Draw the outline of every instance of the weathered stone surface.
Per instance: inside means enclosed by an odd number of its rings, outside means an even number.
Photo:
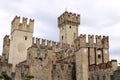
[[[4,38],[3,45],[3,49],[2,56],[0,56],[0,73],[5,72],[15,80],[23,80],[28,77],[35,77],[31,80],[114,80],[119,80],[120,78],[119,73],[119,69],[117,69],[117,61],[115,60],[109,61],[109,37],[107,36],[96,35],[96,36],[92,35],[88,35],[88,39],[86,34],[83,35],[82,33],[79,37],[78,34],[78,27],[80,23],[80,15],[65,11],[59,18],[58,16],[58,25],[60,32],[60,41],[58,42],[53,41],[39,38],[34,38],[33,36],[34,24],[34,20],[30,20],[28,25],[27,22],[27,18],[23,18],[23,20],[21,24],[20,21],[20,17],[15,17],[11,24],[11,33],[10,38],[7,34]]]

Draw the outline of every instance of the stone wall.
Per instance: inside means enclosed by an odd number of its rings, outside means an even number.
[[[115,60],[111,60],[113,61],[109,61],[109,62],[97,65],[93,65],[89,67],[89,80],[113,80],[113,77],[114,73],[113,75],[114,71],[118,70],[117,69],[117,61]]]

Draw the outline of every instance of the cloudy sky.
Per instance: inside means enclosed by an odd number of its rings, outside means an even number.
[[[10,28],[11,22],[16,15],[18,16],[30,18],[35,19],[35,23],[34,36],[37,37],[43,38],[56,41],[59,41],[59,31],[57,27],[57,17],[63,13],[66,10],[70,12],[74,12],[77,13],[81,15],[81,24],[79,27],[79,34],[85,34],[104,35],[109,36],[110,46],[110,57],[113,58],[118,59],[119,63],[120,61],[120,19],[120,0],[1,0],[0,3],[0,27],[1,25],[0,34],[0,53],[2,53],[2,48],[3,38],[6,34],[10,34]]]

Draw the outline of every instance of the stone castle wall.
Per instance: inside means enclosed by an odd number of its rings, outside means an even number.
[[[113,80],[114,73],[113,75],[114,71],[118,70],[117,69],[117,61],[115,60],[111,60],[113,61],[108,61],[107,63],[103,63],[98,65],[93,65],[89,67],[89,80]]]
[[[65,11],[59,18],[58,16],[58,26],[60,30],[60,41],[58,42],[53,41],[39,38],[35,38],[33,37],[34,27],[34,20],[30,19],[28,22],[27,18],[23,18],[20,21],[20,17],[16,16],[11,23],[11,33],[10,37],[7,35],[5,36],[3,44],[3,53],[1,57],[0,55],[0,72],[5,72],[13,78],[13,80],[23,80],[28,76],[33,76],[35,80],[108,80],[112,79],[113,75],[117,74],[113,72],[117,70],[117,61],[115,60],[109,61],[109,37],[107,36],[96,35],[96,36],[92,35],[88,35],[88,38],[87,36],[82,34],[78,37],[78,27],[80,24],[80,15],[78,14],[73,13]]]

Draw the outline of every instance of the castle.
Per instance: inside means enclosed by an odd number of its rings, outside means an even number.
[[[92,35],[88,35],[88,39],[87,41],[87,36],[82,34],[78,36],[78,27],[80,24],[80,15],[78,14],[73,13],[65,11],[63,14],[58,17],[58,27],[60,32],[59,37],[59,42],[38,38],[34,38],[33,36],[34,28],[34,20],[30,19],[28,24],[28,22],[27,18],[23,18],[21,24],[20,21],[20,17],[16,16],[11,23],[11,31],[10,35],[6,35],[4,38],[3,43],[3,49],[2,56],[0,56],[0,73],[4,72],[11,76],[13,80],[25,80],[26,76],[30,76],[35,77],[31,80],[119,80],[120,78],[119,74],[120,75],[119,71],[120,71],[119,67],[117,65],[117,60],[109,60],[109,37],[107,36],[96,35],[96,36]]]

